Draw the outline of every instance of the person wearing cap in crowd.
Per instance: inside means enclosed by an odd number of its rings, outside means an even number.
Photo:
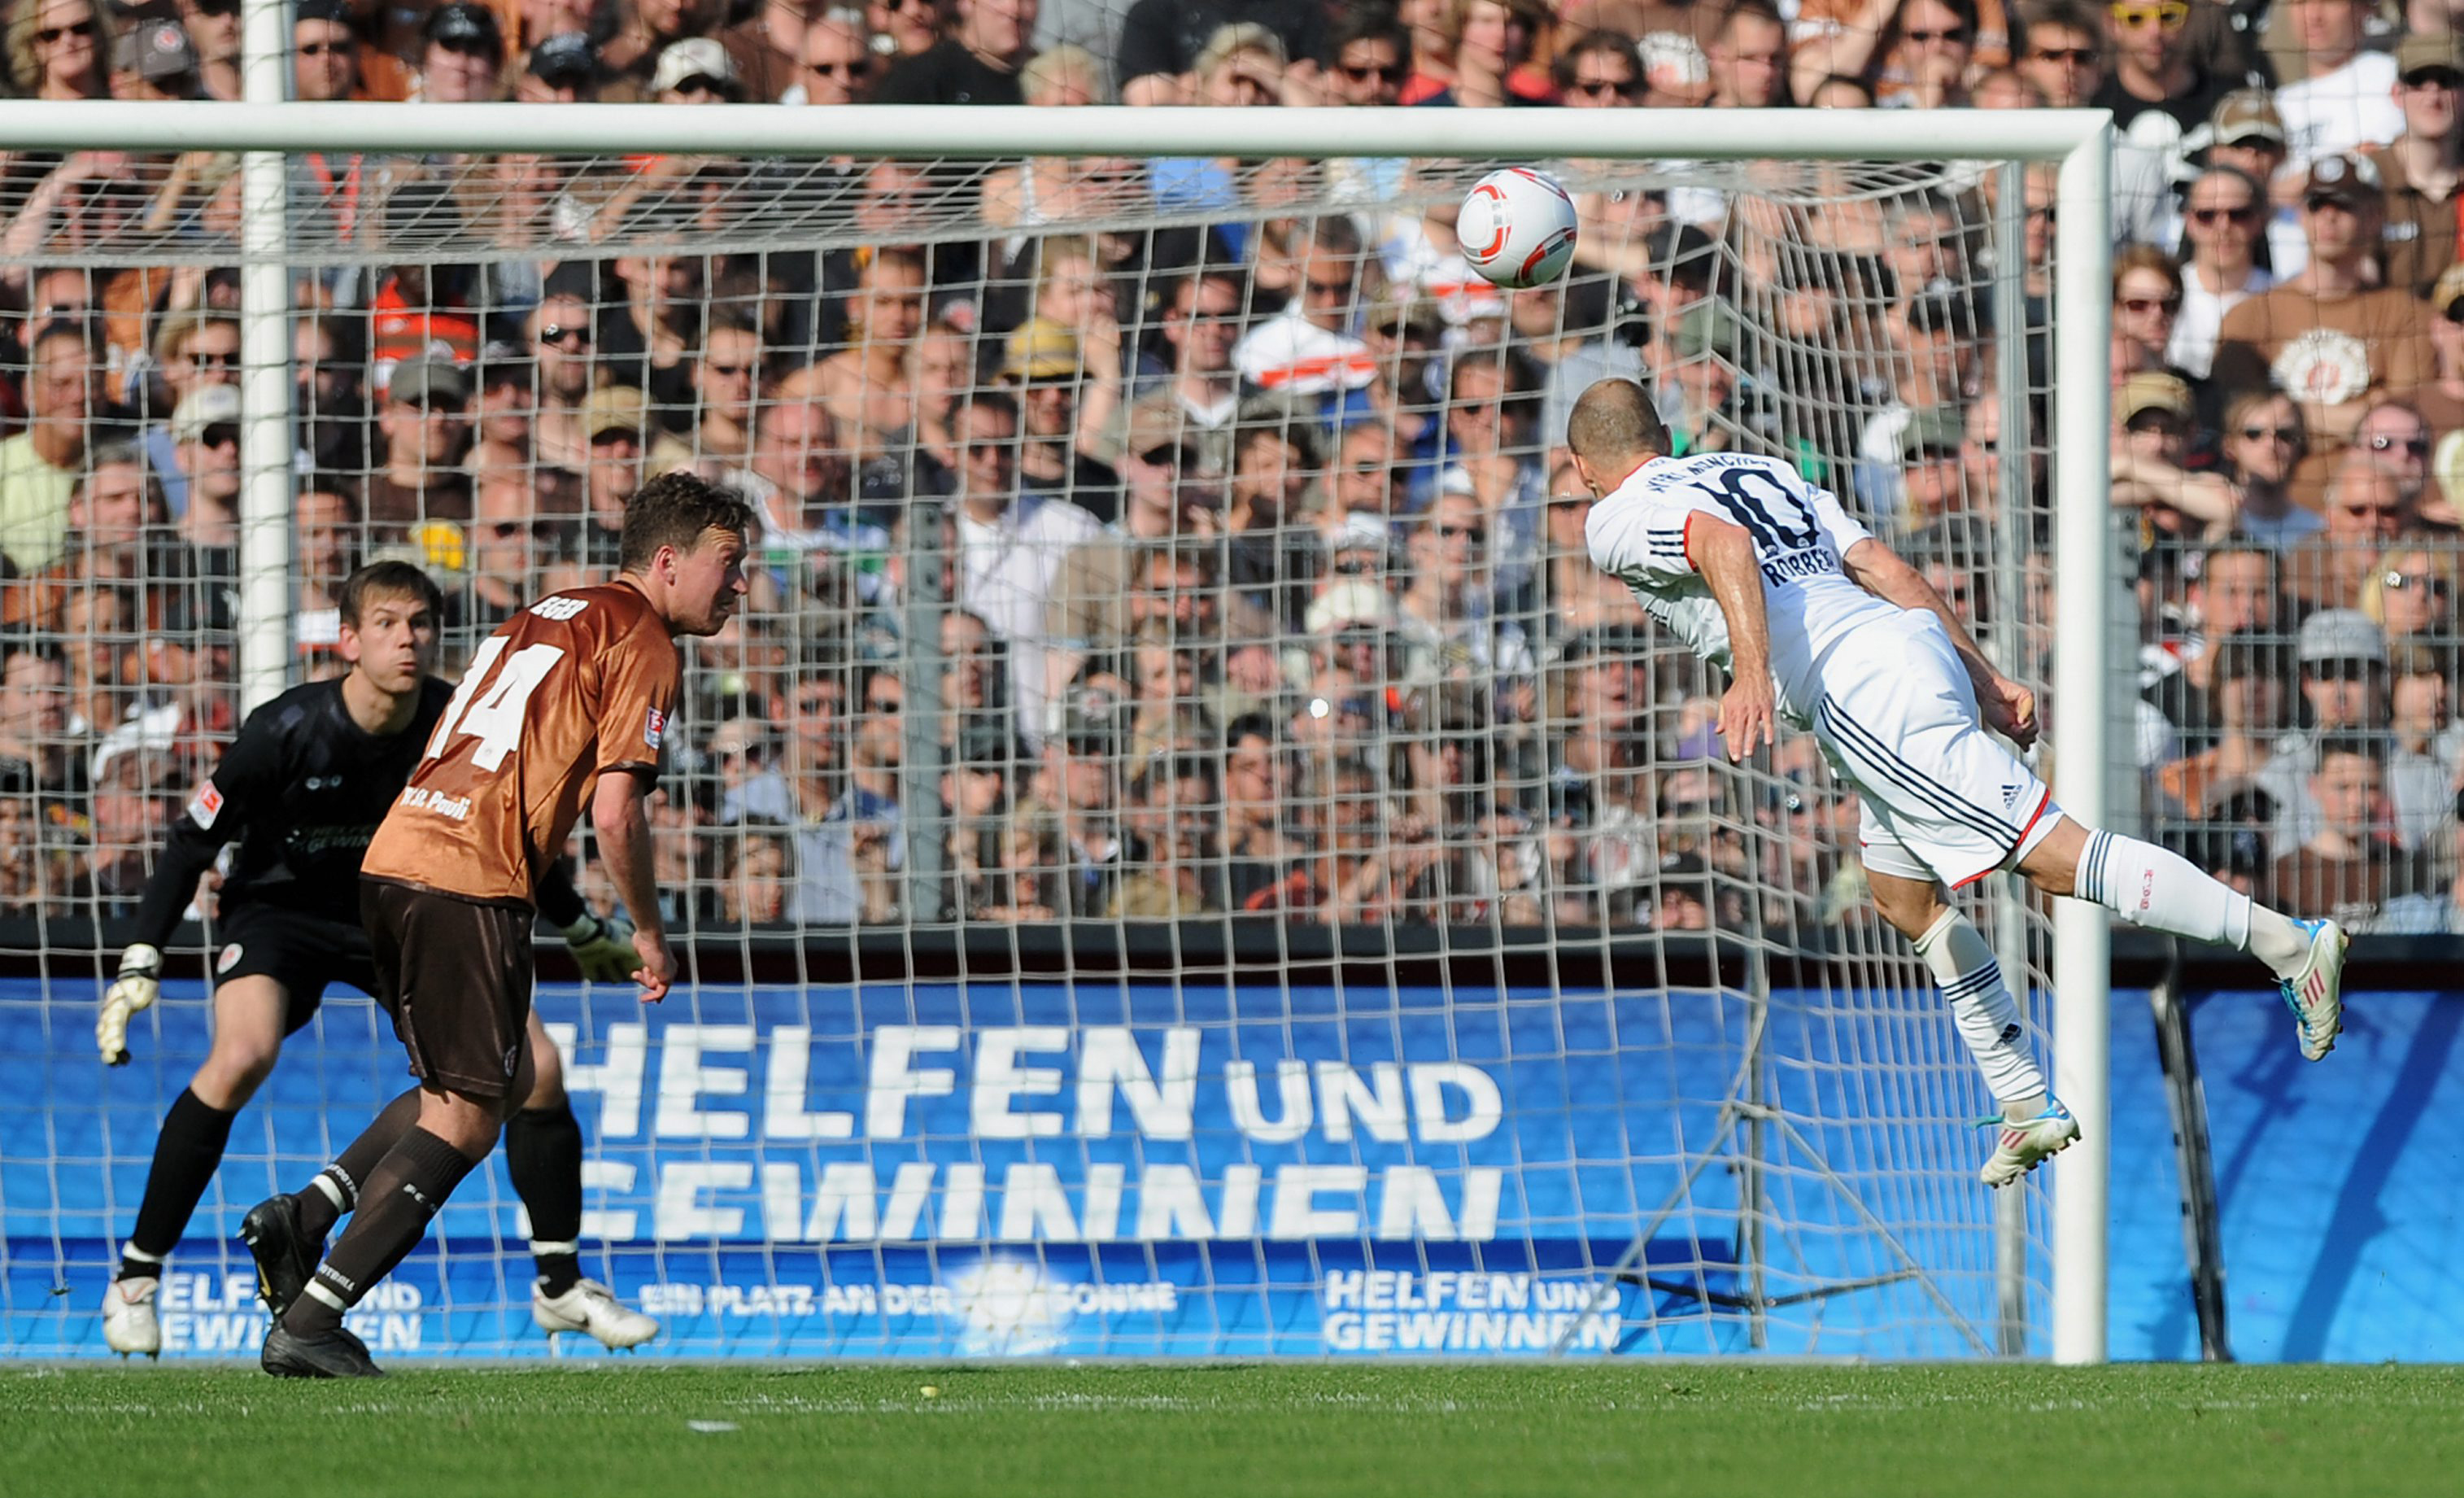
[[[1900,506],[1889,518],[1891,531],[1915,545],[1914,538],[1948,517],[1963,514],[1970,508],[1965,489],[1963,459],[1965,418],[1957,406],[1934,406],[1912,411],[1900,433]],[[1990,492],[1972,496],[1979,502],[1990,502]]]
[[[448,357],[426,355],[399,363],[392,371],[376,419],[383,451],[381,466],[369,476],[365,507],[367,522],[379,538],[401,536],[426,521],[464,522],[472,515],[472,478],[463,462],[472,435],[468,415],[471,388],[467,373]]]
[[[1023,324],[1008,337],[999,379],[1017,394],[1024,428],[1017,462],[1022,492],[1065,499],[1109,525],[1121,514],[1121,480],[1116,471],[1089,454],[1078,442],[1079,383],[1089,378],[1077,333],[1049,319],[1036,316]]]
[[[483,102],[498,99],[506,45],[495,11],[467,0],[451,0],[429,11],[422,27],[419,76],[411,86],[410,99],[421,102]]]
[[[241,474],[239,446],[240,396],[234,384],[200,384],[182,399],[168,423],[178,468],[188,496],[179,518],[185,538],[200,548],[236,545]]]
[[[2235,307],[2223,320],[2212,379],[2226,392],[2276,386],[2298,399],[2316,444],[2347,438],[2372,394],[2408,396],[2428,378],[2433,363],[2415,297],[2404,289],[2373,285],[2384,206],[2377,170],[2365,158],[2332,152],[2311,161],[2302,182],[2301,209],[2310,255],[2301,273]]]
[[[544,38],[532,49],[516,87],[516,99],[522,102],[576,103],[599,101],[602,84],[602,64],[598,48],[583,32],[567,32]]]
[[[170,101],[199,98],[200,87],[198,56],[187,35],[176,21],[162,19],[137,19],[112,47],[112,97],[128,101]]]
[[[197,56],[200,89],[204,98],[229,101],[240,99],[242,87],[240,75],[241,25],[239,0],[177,0],[177,17]]]
[[[1739,346],[1737,315],[1727,307],[1708,300],[1692,305],[1679,322],[1669,347],[1670,363],[1661,368],[1655,395],[1672,437],[1672,455],[1683,456],[1727,450],[1735,438],[1729,408],[1737,387]]]
[[[2231,481],[2213,474],[2189,472],[2186,466],[2195,421],[2191,389],[2179,376],[2160,371],[2145,371],[2128,376],[2116,390],[2113,402],[2115,432],[2111,457],[2111,494],[2114,506],[2141,510],[2145,523],[2159,532],[2178,536],[2199,531],[2213,539],[2231,528],[2238,497]]]
[[[2278,815],[2271,838],[2278,849],[2294,848],[2317,831],[2320,812],[2307,782],[2321,741],[2336,736],[2385,734],[2388,725],[2388,656],[2384,630],[2356,608],[2337,607],[2313,612],[2301,625],[2295,643],[2299,691],[2306,722],[2281,739],[2258,782],[2275,800]]]
[[[2255,252],[2273,211],[2263,184],[2235,167],[2211,165],[2199,172],[2186,190],[2183,210],[2188,254],[2181,268],[2181,300],[2165,351],[2166,363],[2195,379],[2205,379],[2211,370],[2223,318],[2237,305],[2274,286],[2274,276],[2258,263]]]
[[[2329,154],[2356,152],[2393,142],[2404,128],[2403,115],[2394,99],[2399,65],[2388,53],[2365,50],[2365,23],[2377,10],[2377,0],[2297,0],[2277,9],[2289,11],[2303,51],[2305,76],[2278,86],[2274,100],[2286,127],[2291,165],[2299,168]]]
[[[2423,295],[2456,258],[2458,215],[2464,202],[2464,117],[2459,117],[2459,90],[2464,88],[2464,40],[2451,30],[2408,36],[2394,55],[2398,77],[2393,93],[2405,121],[2404,133],[2374,158],[2384,179],[2385,206],[2380,252],[2383,285]]]
[[[153,370],[161,385],[161,397],[146,401],[151,409],[164,413],[163,421],[144,430],[142,439],[165,490],[166,499],[172,516],[184,515],[187,502],[187,484],[178,468],[169,415],[192,390],[209,384],[237,385],[242,337],[237,320],[216,313],[193,312],[166,316],[156,325],[151,351]]]
[[[2205,150],[2193,155],[2204,166],[2233,166],[2268,187],[2271,209],[2267,224],[2265,260],[2275,279],[2281,280],[2299,273],[2306,263],[2308,252],[2298,203],[2277,203],[2277,182],[2288,155],[2287,133],[2270,93],[2264,88],[2243,88],[2228,94],[2218,102],[2204,133]]]
[[[358,98],[360,43],[350,25],[350,11],[343,0],[296,0],[293,10],[294,99],[303,102],[325,102]]]
[[[715,39],[694,35],[671,43],[660,53],[651,78],[650,91],[658,102],[694,104],[734,102],[741,99],[742,92],[732,58]]]
[[[646,391],[630,386],[608,386],[592,391],[583,404],[581,418],[589,448],[583,479],[584,560],[591,566],[613,565],[619,550],[626,504],[648,478],[692,465],[693,457],[688,446],[659,430]]]

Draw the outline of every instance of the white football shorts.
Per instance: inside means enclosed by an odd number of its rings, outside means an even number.
[[[1869,870],[1912,879],[1934,878],[1956,889],[2016,862],[2055,828],[2061,816],[2041,780],[1983,727],[1972,684],[1944,626],[1930,613],[1912,611],[1860,627],[1830,650],[1817,672],[1823,693],[1814,715],[1814,732],[1832,766],[1860,793],[1862,859]]]

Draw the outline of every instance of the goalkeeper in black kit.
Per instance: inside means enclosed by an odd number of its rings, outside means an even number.
[[[125,1064],[128,1022],[159,997],[162,947],[225,845],[238,845],[218,894],[211,1051],[165,1118],[133,1229],[103,1304],[102,1333],[113,1352],[159,1355],[162,1339],[155,1303],[162,1271],[223,1156],[235,1115],[274,1068],[285,1038],[309,1023],[332,981],[374,994],[373,955],[360,914],[360,870],[366,846],[416,766],[454,689],[433,676],[443,600],[434,583],[415,565],[392,561],[361,568],[345,582],[339,600],[346,675],[292,689],[256,711],[174,826],[139,908],[137,933],[101,1002],[96,1035],[105,1064]],[[532,1222],[534,1321],[548,1333],[583,1332],[612,1348],[632,1347],[657,1334],[658,1325],[580,1273],[583,1142],[561,1083],[561,1058],[534,1010],[528,1029],[538,1083],[504,1133],[509,1172]],[[278,1318],[320,1256],[325,1237],[385,1150],[417,1120],[417,1089],[408,1090],[304,1190],[258,1204],[242,1224],[266,1298]],[[551,870],[537,891],[539,910],[561,930],[586,978],[617,981],[641,963],[625,924],[593,916],[563,873]]]

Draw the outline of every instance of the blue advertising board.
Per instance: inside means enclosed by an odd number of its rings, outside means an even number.
[[[1928,999],[1777,994],[1749,1078],[1749,1007],[1735,995],[1085,982],[697,988],[646,1010],[627,987],[545,986],[539,995],[586,1142],[585,1268],[667,1324],[657,1351],[684,1355],[1511,1355],[1748,1351],[1922,1356],[1983,1352],[1994,1309],[1991,1213],[1967,1120],[1984,1102],[1964,1057],[1932,1043],[1888,1076],[1859,1061],[1904,1046],[1912,1015],[1948,1030]],[[206,1049],[204,993],[176,983],[133,1034],[134,1065],[103,1069],[90,1051],[92,985],[0,984],[0,1331],[15,1355],[96,1354],[96,1305],[141,1193],[157,1124]],[[264,1329],[246,1258],[228,1236],[252,1201],[300,1185],[407,1080],[400,1047],[371,1005],[338,991],[238,1122],[223,1170],[164,1279],[166,1355],[250,1355]],[[462,1186],[417,1254],[355,1313],[380,1354],[527,1355],[543,1347],[527,1315],[526,1225],[498,1157]],[[1738,1207],[1750,1180],[1771,1206],[1749,1265]],[[1745,1308],[1753,1294],[1803,1297],[1757,1317]],[[1751,1090],[1771,1109],[1749,1121],[1731,1105]],[[1933,1111],[1929,1126],[1903,1120],[1911,1099]]]

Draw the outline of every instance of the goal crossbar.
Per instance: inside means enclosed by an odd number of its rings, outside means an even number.
[[[986,160],[1043,155],[1231,156],[1322,159],[1368,155],[1481,158],[1924,160],[1955,154],[1976,159],[2061,162],[2102,142],[2111,118],[2105,110],[1977,111],[1821,111],[1819,133],[1786,112],[1630,110],[1606,119],[1581,111],[1278,108],[1274,109],[874,105],[810,107],[746,105],[693,110],[655,104],[578,105],[547,110],[526,104],[121,102],[0,101],[0,142],[19,150],[454,152],[611,153],[659,150],[776,157],[905,156]]]

